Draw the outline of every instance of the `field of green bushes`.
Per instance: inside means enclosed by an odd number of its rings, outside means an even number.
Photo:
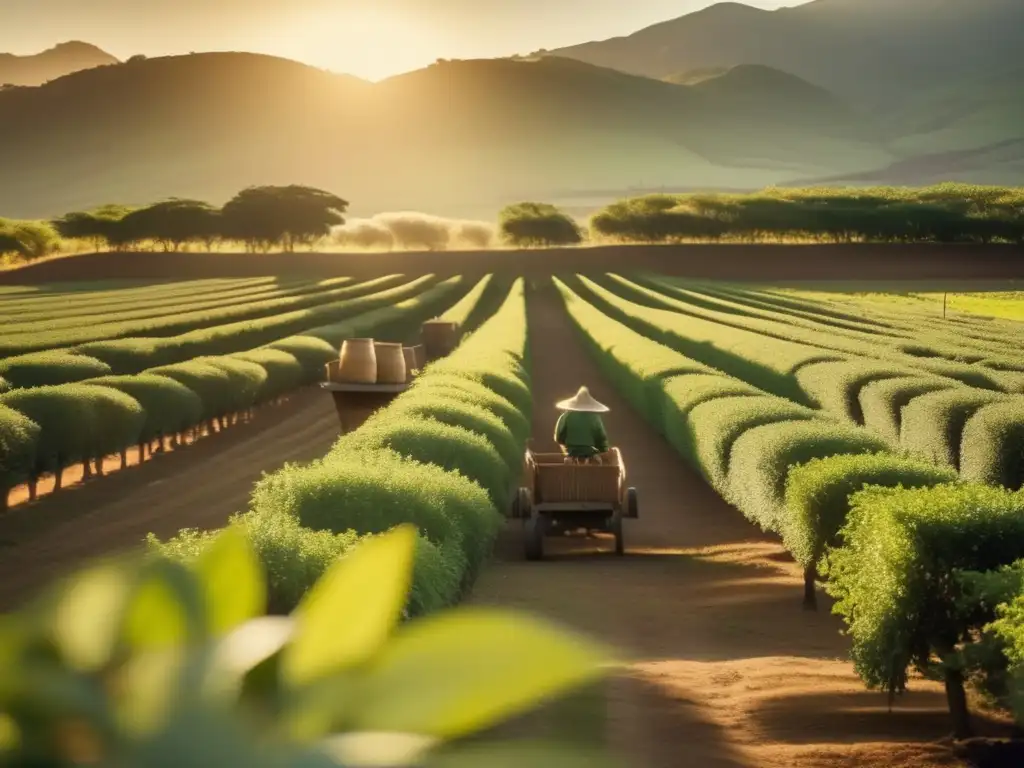
[[[913,671],[944,680],[957,734],[972,732],[964,686],[971,683],[1024,720],[1024,399],[1021,386],[1023,327],[999,318],[935,313],[933,304],[858,302],[855,296],[663,278],[655,275],[578,275],[555,283],[578,335],[612,383],[722,498],[763,529],[777,534],[805,572],[804,606],[816,609],[818,581],[836,599],[835,610],[847,622],[856,669],[868,686],[900,694]]]
[[[855,668],[868,686],[899,695],[915,672],[944,680],[958,735],[971,733],[966,691],[971,685],[1024,720],[1024,328],[1006,317],[937,311],[933,302],[880,301],[874,295],[684,280],[649,274],[568,275],[553,281],[568,317],[606,377],[710,487],[751,522],[777,535],[804,572],[803,594],[794,594],[794,608],[817,609],[822,584],[848,626]],[[370,281],[281,282],[263,279],[0,294],[0,344],[0,492],[76,464],[163,444],[199,429],[214,429],[317,380],[345,337],[409,338],[423,320],[438,316],[458,322],[466,333],[454,353],[428,366],[405,392],[317,460],[266,474],[232,523],[246,531],[265,574],[271,613],[290,613],[337,558],[364,540],[410,523],[418,532],[407,615],[427,614],[460,601],[486,562],[520,476],[532,409],[525,281],[489,276],[478,282],[397,275]],[[150,547],[176,560],[193,563],[217,532],[186,530],[168,541],[150,540]]]
[[[120,454],[123,466],[132,448],[142,460],[170,440],[178,444],[202,431],[219,430],[297,389],[323,380],[325,363],[337,357],[341,342],[348,337],[413,338],[421,322],[442,314],[472,330],[496,306],[509,282],[487,278],[475,285],[460,277],[439,280],[430,275],[413,278],[396,275],[362,282],[341,279],[283,283],[270,279],[195,282],[91,291],[11,293],[2,298],[0,377],[0,506],[6,505],[9,489],[26,482],[32,499],[40,476],[54,474],[58,489],[64,469],[81,463],[86,477],[102,470],[104,457]]]

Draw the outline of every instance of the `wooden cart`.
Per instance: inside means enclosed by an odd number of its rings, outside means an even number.
[[[323,382],[319,386],[332,394],[343,434],[353,431],[363,424],[376,410],[386,407],[389,403],[408,388],[408,384],[391,385],[387,384],[356,384],[329,382]]]
[[[626,468],[619,449],[613,448],[601,456],[601,464],[566,464],[563,454],[526,452],[524,464],[524,483],[513,500],[511,517],[523,519],[525,535],[525,553],[528,560],[543,559],[544,537],[584,529],[589,533],[597,531],[613,533],[615,540],[615,553],[624,554],[623,519],[638,517],[637,489],[627,486]]]

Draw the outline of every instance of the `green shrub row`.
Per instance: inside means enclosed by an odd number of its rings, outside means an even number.
[[[90,356],[62,350],[53,350],[0,359],[0,374],[8,383],[10,388],[25,388],[72,383],[112,373],[112,369],[106,362]]]
[[[844,329],[818,321],[789,316],[784,311],[773,319],[757,318],[697,306],[682,296],[676,288],[653,281],[653,289],[611,274],[605,281],[613,292],[636,303],[674,311],[769,337],[820,348],[838,354],[882,361],[899,368],[908,368],[948,377],[973,386],[999,391],[1004,390],[1004,380],[992,369],[978,364],[986,355],[978,353],[977,343],[947,333],[941,334],[908,324],[901,327],[895,324],[888,329],[860,330]],[[999,353],[1006,366],[1024,365],[1024,358],[1016,357],[1018,351],[1008,344],[991,350],[992,354]]]
[[[271,290],[279,285],[279,277],[259,277],[257,278],[231,279],[212,278],[169,282],[141,283],[134,281],[95,281],[44,285],[24,291],[0,293],[0,298],[5,314],[5,322],[22,322],[27,319],[60,316],[64,313],[100,314],[144,303],[160,304],[173,306],[184,299],[189,300],[254,291]]]
[[[153,368],[179,364],[202,356],[225,355],[245,351],[280,339],[286,334],[313,330],[310,326],[318,321],[347,318],[419,294],[433,279],[428,276],[370,294],[355,296],[343,302],[259,319],[209,327],[170,337],[128,338],[86,344],[73,351],[52,351],[32,353],[0,362],[0,370],[16,386],[68,383],[106,374],[131,375]],[[387,285],[392,277],[373,283]]]
[[[332,560],[347,549],[356,536],[381,533],[403,523],[415,523],[421,534],[408,612],[415,616],[453,603],[469,585],[489,553],[512,488],[518,484],[524,446],[529,432],[531,402],[525,362],[527,337],[523,283],[518,281],[499,310],[448,357],[429,365],[408,390],[354,431],[341,437],[326,457],[305,465],[290,465],[265,477],[256,485],[248,511],[235,520],[249,529],[267,569],[272,606],[279,611],[290,610]],[[196,542],[211,535],[187,531],[165,545],[152,540],[153,545],[180,556],[189,556],[197,549]]]
[[[308,370],[299,359],[280,350],[265,348],[235,355],[202,357],[130,376],[102,376],[80,383],[12,390],[0,396],[0,403],[30,419],[41,430],[4,429],[13,456],[30,456],[28,472],[22,471],[27,464],[19,458],[16,470],[2,475],[6,484],[0,490],[5,500],[10,487],[26,480],[33,484],[40,474],[60,471],[81,461],[89,473],[91,461],[138,446],[141,453],[150,441],[173,436],[207,422],[219,421],[222,426],[228,416],[238,414],[323,376],[323,359],[315,371]],[[464,280],[456,276],[394,306],[379,307],[342,323],[317,329],[313,332],[331,338],[372,334],[384,326],[413,328],[441,308]],[[338,347],[314,336],[336,358]]]
[[[497,310],[509,292],[512,282],[508,277],[491,275],[486,276],[458,303],[441,315],[439,319],[458,324],[462,335],[471,333]]]
[[[622,325],[572,291],[566,283],[557,282],[566,307],[583,340],[614,385],[722,497],[763,528],[778,533],[805,569],[805,599],[813,604],[816,569],[827,546],[835,544],[845,517],[845,499],[864,483],[917,485],[955,480],[956,473],[921,460],[905,458],[886,452],[886,441],[864,429],[764,391],[689,359]]]
[[[1005,378],[996,374],[997,369],[1024,370],[1024,357],[1020,357],[1019,346],[1010,336],[983,342],[945,324],[934,325],[920,322],[910,313],[886,314],[873,307],[866,309],[859,328],[837,326],[838,321],[823,313],[816,315],[791,308],[770,312],[767,317],[739,313],[731,306],[709,308],[706,301],[664,279],[648,279],[635,283],[612,274],[606,283],[613,291],[633,301],[673,310],[782,339],[894,363],[899,367],[908,367],[952,378],[973,386],[995,390],[1006,390]],[[880,321],[884,325],[867,326],[868,316]],[[737,298],[733,306],[742,306],[747,299]]]
[[[975,427],[969,441],[963,439],[966,421],[986,404],[1016,403],[1018,397],[989,390],[965,386],[963,382],[974,380],[987,384],[1002,375],[998,371],[977,372],[977,367],[948,363],[939,364],[971,369],[952,371],[949,379],[880,358],[866,345],[855,359],[812,363],[799,367],[794,378],[809,402],[853,425],[862,425],[883,438],[890,446],[940,464],[959,469],[964,461],[972,468],[969,478],[1001,477],[1000,483],[1020,487],[1020,470],[1002,469],[1016,462],[1014,438],[1017,420],[1012,414],[1021,412],[1010,404],[992,413],[992,428]],[[654,293],[637,284],[612,275],[604,281],[635,299],[655,303]],[[814,331],[807,331],[807,341],[825,345],[833,332],[823,328],[820,340],[813,338]],[[742,327],[746,320],[732,321],[726,312],[707,315],[730,323],[729,328]],[[663,306],[682,306],[681,312],[691,312],[682,302],[665,299]],[[840,351],[854,352],[861,341],[852,345],[839,343]],[[750,330],[766,331],[760,321],[752,321]],[[787,330],[774,330],[775,338],[786,337]]]
[[[114,323],[127,323],[153,319],[157,323],[169,322],[176,324],[197,313],[206,312],[216,313],[210,322],[244,318],[248,311],[260,312],[264,310],[263,302],[279,299],[298,299],[311,294],[323,294],[352,283],[352,278],[342,277],[322,281],[302,280],[285,283],[275,282],[213,292],[208,290],[197,295],[180,288],[173,293],[160,293],[130,300],[69,306],[60,303],[60,292],[39,311],[8,315],[0,324],[0,334],[13,337],[26,333],[56,332],[81,325],[86,322],[98,327]],[[6,303],[0,300],[0,306],[6,307]],[[153,331],[162,330],[157,326]]]
[[[843,359],[843,355],[821,348],[770,337],[758,333],[671,311],[643,306],[624,299],[585,277],[579,276],[578,283],[597,307],[625,325],[691,359],[715,368],[724,373],[754,385],[766,392],[809,405],[811,401],[799,386],[794,376],[796,369],[812,363]]]
[[[190,312],[162,314],[157,317],[126,321],[119,319],[119,313],[114,313],[106,323],[95,320],[53,330],[46,329],[14,334],[5,333],[0,341],[0,355],[10,356],[57,348],[73,347],[88,354],[96,354],[108,348],[117,349],[115,341],[150,334],[159,338],[192,332],[208,337],[222,333],[229,334],[242,327],[272,329],[276,323],[300,326],[340,317],[339,308],[346,306],[353,300],[394,285],[402,279],[400,275],[386,277],[333,289],[309,296],[267,299],[239,306]]]
[[[59,488],[62,471],[73,464],[81,462],[85,465],[87,475],[92,472],[88,462],[119,452],[139,443],[146,420],[146,414],[138,401],[128,395],[105,386],[78,383],[14,390],[0,396],[0,405],[17,412],[39,427],[14,433],[20,442],[13,449],[16,456],[30,457],[28,477],[19,472],[7,480],[11,483],[0,490],[4,496],[12,485],[24,479],[33,484],[35,477],[48,472],[56,473]]]

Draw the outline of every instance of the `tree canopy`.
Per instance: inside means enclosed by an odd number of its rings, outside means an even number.
[[[516,247],[572,245],[579,244],[583,239],[583,232],[575,220],[552,205],[544,203],[523,202],[505,207],[499,215],[500,230],[503,241]]]
[[[270,186],[252,187],[242,191],[226,204],[222,211],[222,231],[227,237],[245,242],[253,250],[266,250],[275,245],[281,245],[286,252],[293,252],[296,244],[309,243],[329,235],[332,227],[344,224],[344,214],[348,207],[348,202],[331,193],[311,187],[292,185],[283,187]]]

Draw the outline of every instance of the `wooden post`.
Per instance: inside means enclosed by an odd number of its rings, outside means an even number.
[[[943,303],[943,319],[945,320],[947,316],[947,302],[948,292],[944,292]]]

